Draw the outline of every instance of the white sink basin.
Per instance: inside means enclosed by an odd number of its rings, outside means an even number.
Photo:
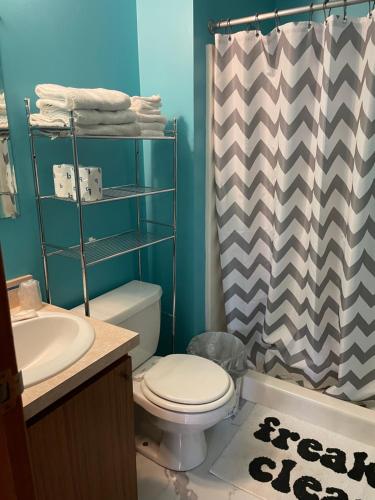
[[[22,371],[24,387],[29,387],[51,377],[71,365],[84,355],[93,344],[95,337],[94,328],[83,318],[69,314],[59,313],[38,313],[38,317],[12,324],[18,368]]]

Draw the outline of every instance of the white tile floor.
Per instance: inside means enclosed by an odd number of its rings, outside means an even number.
[[[188,472],[177,472],[164,469],[140,454],[137,454],[138,500],[257,500],[259,499],[213,476],[209,471],[212,464],[219,456],[231,440],[253,407],[252,403],[246,402],[235,418],[223,421],[207,432],[208,448],[208,457],[202,465]]]
[[[235,418],[223,421],[206,433],[208,444],[208,456],[204,463],[189,472],[177,472],[165,469],[146,458],[142,454],[137,454],[138,500],[259,500],[259,498],[243,491],[230,484],[225,482],[211,474],[209,470],[213,464],[230,442],[253,408],[253,403],[242,401],[242,407]],[[374,489],[369,486],[366,491],[362,500],[375,500]]]

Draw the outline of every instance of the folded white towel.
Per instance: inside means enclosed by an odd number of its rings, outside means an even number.
[[[4,116],[0,116],[0,128],[5,129],[9,128],[8,127],[8,120],[6,115]]]
[[[2,91],[2,93],[0,93],[0,112],[6,112],[6,104],[5,99],[5,95]]]
[[[145,130],[164,131],[165,127],[165,123],[160,123],[156,122],[150,123],[142,122],[138,122],[138,123],[140,127],[141,131]]]
[[[52,100],[51,104],[55,106],[69,111],[75,109],[93,109],[111,111],[126,109],[130,107],[130,97],[126,94],[120,91],[100,88],[91,89],[67,87],[54,84],[40,84],[35,87],[35,91],[39,98]]]
[[[138,122],[131,122],[133,123],[98,125],[76,125],[75,129],[77,135],[107,135],[130,136],[139,136],[141,130]],[[59,128],[67,125],[65,120],[61,119],[51,118],[41,113],[35,113],[30,115],[30,125],[40,127]]]
[[[148,137],[161,137],[165,135],[164,132],[164,131],[151,130],[143,129],[141,133],[141,136]]]
[[[135,136],[139,136],[141,131],[139,124],[136,122],[132,123],[124,124],[101,125],[76,126],[76,135],[99,135],[108,136],[108,135],[132,137]]]
[[[161,105],[161,99],[160,95],[153,95],[151,96],[133,96],[131,99],[132,103],[136,102],[140,102],[147,103],[151,105],[158,106],[160,107]]]
[[[167,121],[167,117],[160,115],[152,115],[140,113],[137,113],[136,116],[138,122],[147,123],[160,123],[165,125]]]
[[[152,109],[141,106],[132,105],[129,109],[135,112],[145,114],[152,116],[160,116],[161,112],[160,113],[160,108],[156,108]]]
[[[69,121],[64,117],[53,117],[46,114],[38,113],[34,113],[30,115],[30,125],[38,127],[55,127],[53,128],[61,127],[65,127],[69,125]]]
[[[125,110],[115,111],[82,110],[73,110],[73,115],[76,125],[119,124],[131,123],[136,121],[136,113],[129,109]],[[36,106],[41,110],[41,114],[50,119],[55,120],[55,119],[60,120],[69,126],[70,118],[70,113],[47,103],[46,105],[44,98],[36,101]]]

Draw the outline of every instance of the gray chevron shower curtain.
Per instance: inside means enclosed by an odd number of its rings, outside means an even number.
[[[276,377],[291,380],[340,398],[355,401],[375,399],[375,190],[375,20],[375,11],[372,17],[346,19],[333,15],[323,23],[289,23],[265,36],[252,30],[229,35],[216,35],[213,77],[213,138],[217,220],[227,329],[248,344],[250,366]]]

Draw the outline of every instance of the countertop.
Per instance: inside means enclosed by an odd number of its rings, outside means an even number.
[[[92,318],[86,318],[94,327],[96,336],[93,344],[86,354],[69,367],[56,375],[40,383],[25,389],[22,396],[25,420],[29,419],[48,407],[73,390],[125,355],[139,343],[139,334]],[[61,312],[75,314],[71,312],[49,304],[45,304],[40,311],[51,312]]]

